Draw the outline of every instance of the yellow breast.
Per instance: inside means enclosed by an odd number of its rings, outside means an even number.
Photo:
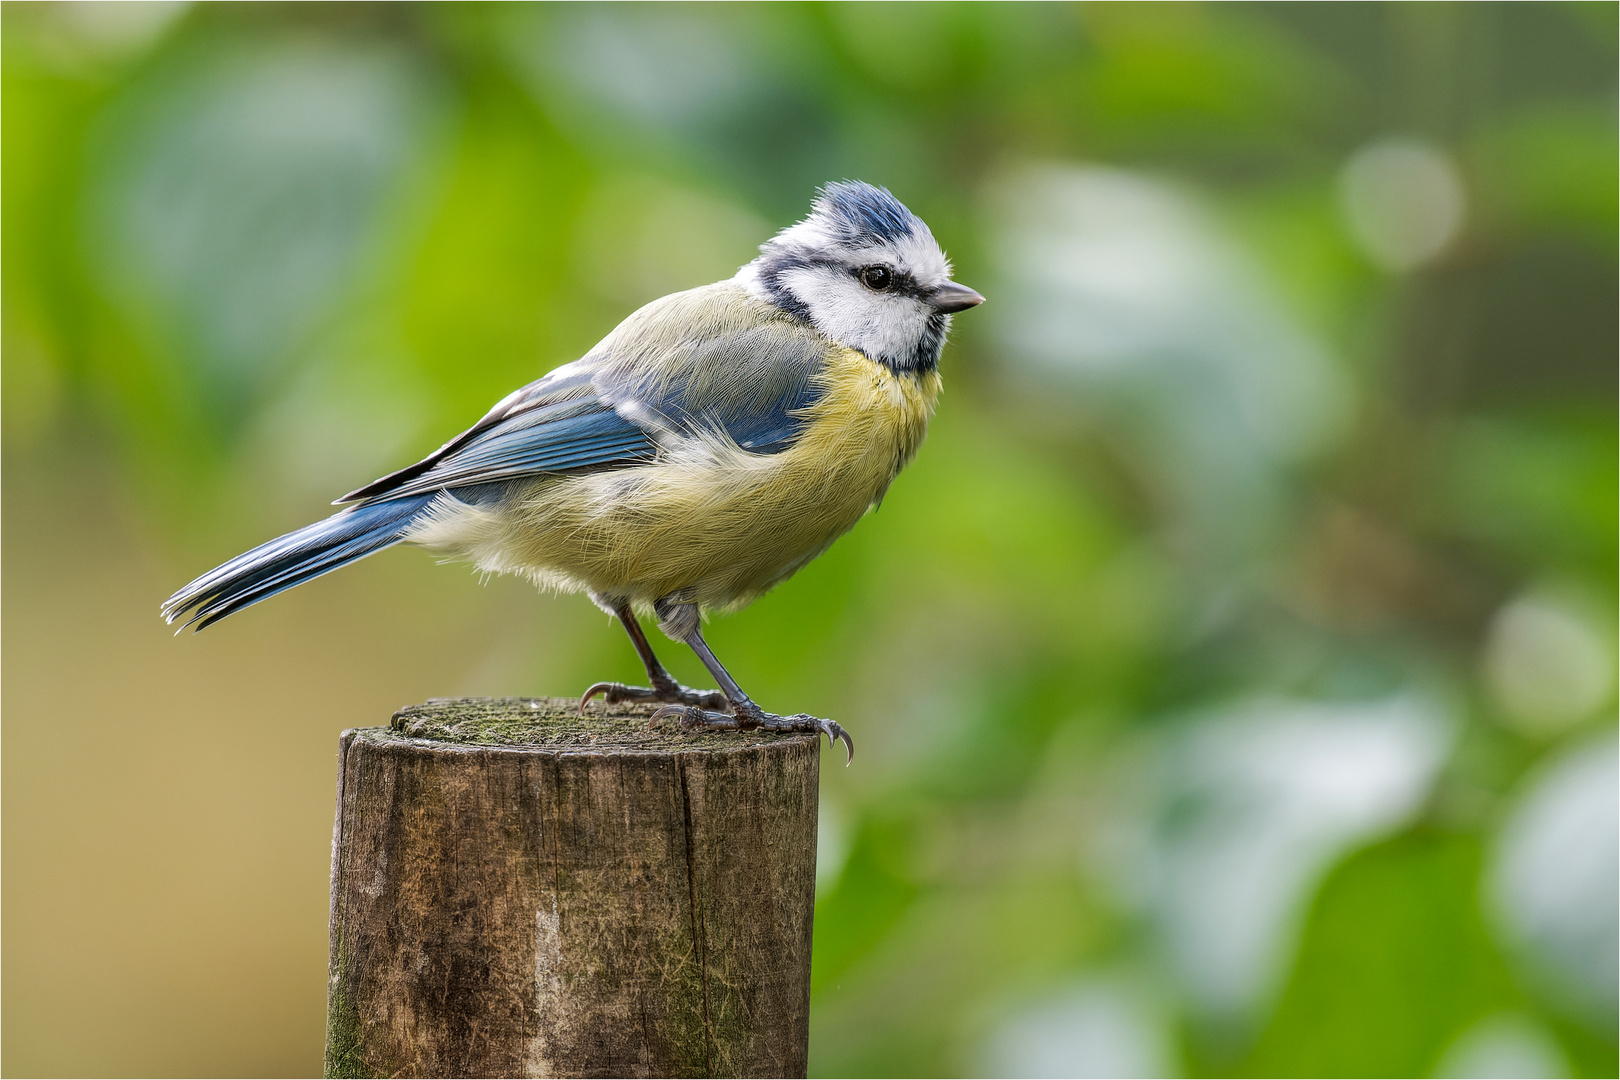
[[[487,571],[521,573],[544,585],[627,597],[642,606],[674,593],[708,608],[733,608],[745,604],[795,572],[848,530],[881,496],[921,444],[942,384],[937,372],[901,377],[852,349],[837,348],[818,377],[822,396],[801,414],[806,424],[797,443],[777,454],[752,454],[719,436],[689,439],[648,466],[540,481],[498,515],[479,512],[458,528],[446,519],[442,537],[422,537],[423,542],[467,556]]]

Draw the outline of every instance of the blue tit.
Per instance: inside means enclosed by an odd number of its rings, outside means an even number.
[[[842,726],[813,716],[769,714],[747,696],[707,646],[701,628],[703,612],[737,610],[783,581],[826,549],[877,503],[921,443],[941,388],[938,364],[953,314],[983,302],[980,293],[951,281],[951,266],[925,224],[884,188],[844,181],[821,189],[807,218],[781,231],[729,280],[662,297],[633,313],[592,350],[500,400],[484,418],[430,456],[335,500],[346,509],[236,557],[178,590],[162,607],[164,619],[203,627],[266,598],[399,542],[413,543],[492,573],[520,574],[544,589],[581,592],[622,622],[648,672],[648,688],[599,682],[581,699],[667,703],[654,718],[675,717],[686,729],[820,732],[854,750]],[[700,692],[678,684],[657,659],[636,617],[651,615],[668,636],[693,648],[720,688]]]

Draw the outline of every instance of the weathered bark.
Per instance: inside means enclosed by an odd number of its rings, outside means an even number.
[[[804,1076],[806,1067],[819,751],[813,736],[648,732],[645,706],[593,707],[587,719],[561,699],[466,699],[406,708],[387,727],[347,731],[341,739],[333,866],[327,1076]]]

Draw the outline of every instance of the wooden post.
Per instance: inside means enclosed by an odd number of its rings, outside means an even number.
[[[564,699],[459,699],[405,708],[388,727],[351,730],[341,736],[332,879],[326,1075],[331,1076],[804,1076],[806,1068],[819,765],[817,738],[801,735],[683,733],[671,723],[649,732],[647,706],[593,706],[584,718]]]

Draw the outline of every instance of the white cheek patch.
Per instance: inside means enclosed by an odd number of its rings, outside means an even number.
[[[927,305],[912,297],[875,293],[861,285],[853,275],[842,270],[824,267],[804,267],[785,271],[780,280],[784,287],[805,305],[816,328],[829,338],[871,356],[898,360],[910,355],[924,331],[930,311]]]

